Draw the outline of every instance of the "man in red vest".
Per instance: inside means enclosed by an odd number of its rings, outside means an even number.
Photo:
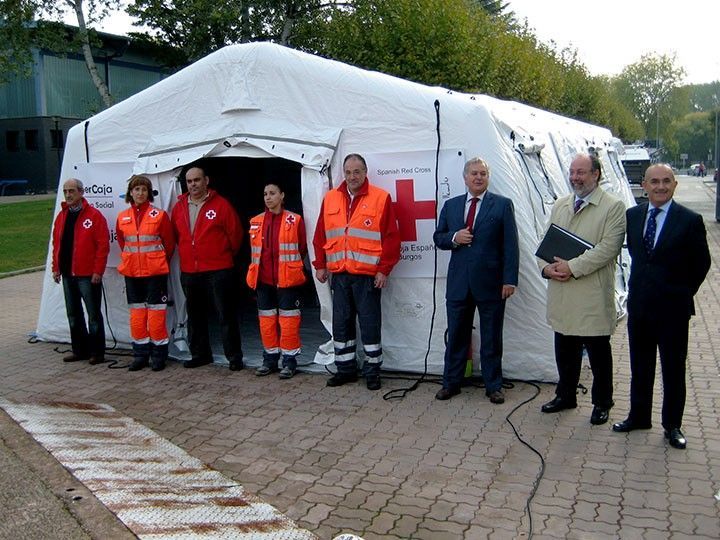
[[[359,323],[365,356],[363,370],[368,390],[381,389],[380,370],[382,362],[381,331],[381,289],[386,285],[388,276],[400,257],[400,237],[390,195],[385,191],[369,184],[367,177],[367,164],[360,154],[350,154],[344,158],[343,168],[345,180],[339,187],[328,192],[322,204],[313,242],[316,257],[313,263],[318,281],[325,283],[332,274],[331,287],[333,295],[333,318],[332,327],[337,373],[327,380],[327,385],[333,387],[357,381],[356,340],[356,317]]]
[[[231,204],[214,190],[208,189],[209,178],[201,167],[191,167],[185,174],[188,192],[180,196],[172,211],[171,218],[176,233],[181,272],[181,284],[186,298],[188,337],[192,358],[184,363],[184,367],[193,368],[212,363],[213,359],[210,345],[207,313],[210,304],[214,306],[220,326],[224,352],[232,371],[243,369],[243,357],[237,313],[237,289],[238,279],[234,267],[234,256],[242,246],[243,230],[238,215]]]

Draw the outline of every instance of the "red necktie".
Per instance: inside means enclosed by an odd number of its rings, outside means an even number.
[[[478,201],[478,197],[472,197],[471,202],[467,216],[466,223],[467,228],[471,231],[473,230],[475,218],[476,209]]]

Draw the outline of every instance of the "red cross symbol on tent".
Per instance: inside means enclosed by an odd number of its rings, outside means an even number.
[[[417,236],[416,221],[419,219],[435,219],[436,203],[434,200],[420,201],[415,200],[413,179],[398,179],[396,182],[396,194],[397,202],[394,203],[394,208],[398,222],[400,237],[401,241],[417,241]]]

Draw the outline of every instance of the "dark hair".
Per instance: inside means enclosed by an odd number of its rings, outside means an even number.
[[[591,162],[591,171],[598,171],[598,175],[597,179],[598,185],[600,181],[602,176],[602,167],[601,162],[597,155],[591,152],[588,156]]]
[[[264,183],[264,188],[270,185],[273,185],[277,187],[281,193],[285,194],[285,190],[282,182],[274,180],[272,180]]]
[[[343,167],[344,167],[347,161],[351,159],[356,159],[362,162],[363,166],[367,172],[367,165],[365,160],[362,155],[355,153],[351,153],[346,156],[343,161]]]
[[[132,203],[133,199],[131,193],[134,188],[140,185],[146,186],[148,193],[148,200],[152,202],[154,199],[152,184],[150,180],[147,177],[139,175],[133,175],[128,182],[128,188],[125,197],[125,203]]]
[[[186,177],[187,173],[190,169],[195,168],[199,169],[202,173],[203,177],[207,177],[208,175],[204,167],[199,165],[192,164],[186,168],[183,173],[183,176]]]

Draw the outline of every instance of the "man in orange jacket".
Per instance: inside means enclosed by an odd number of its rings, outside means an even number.
[[[101,311],[102,291],[102,278],[106,265],[109,252],[109,231],[105,217],[84,198],[84,188],[81,180],[70,178],[63,185],[64,201],[60,212],[55,220],[53,230],[52,273],[54,281],[58,284],[62,280],[66,309],[70,330],[72,353],[62,358],[66,363],[88,359],[91,366],[104,362],[105,340],[104,322]],[[88,315],[87,328],[83,311],[83,302]]]
[[[314,265],[318,281],[324,284],[332,273],[331,286],[333,294],[333,319],[332,326],[335,360],[337,371],[327,382],[328,386],[335,387],[357,380],[356,341],[356,317],[359,322],[365,356],[363,372],[368,390],[381,389],[380,370],[382,362],[381,331],[381,289],[386,286],[388,276],[400,257],[400,237],[390,195],[385,191],[368,183],[367,176],[367,164],[360,154],[349,154],[344,160],[343,167],[345,180],[339,187],[328,192],[322,204],[313,242],[315,253]]]
[[[241,247],[243,231],[238,215],[230,203],[215,191],[208,188],[209,178],[201,167],[191,167],[186,173],[187,193],[180,196],[172,211],[171,220],[175,229],[181,270],[181,283],[186,299],[188,338],[192,358],[184,363],[184,367],[193,368],[212,363],[212,352],[210,347],[207,311],[210,303],[215,307],[220,326],[224,352],[232,371],[243,369],[243,358],[237,308],[237,291],[238,279],[234,267],[234,256]]]

